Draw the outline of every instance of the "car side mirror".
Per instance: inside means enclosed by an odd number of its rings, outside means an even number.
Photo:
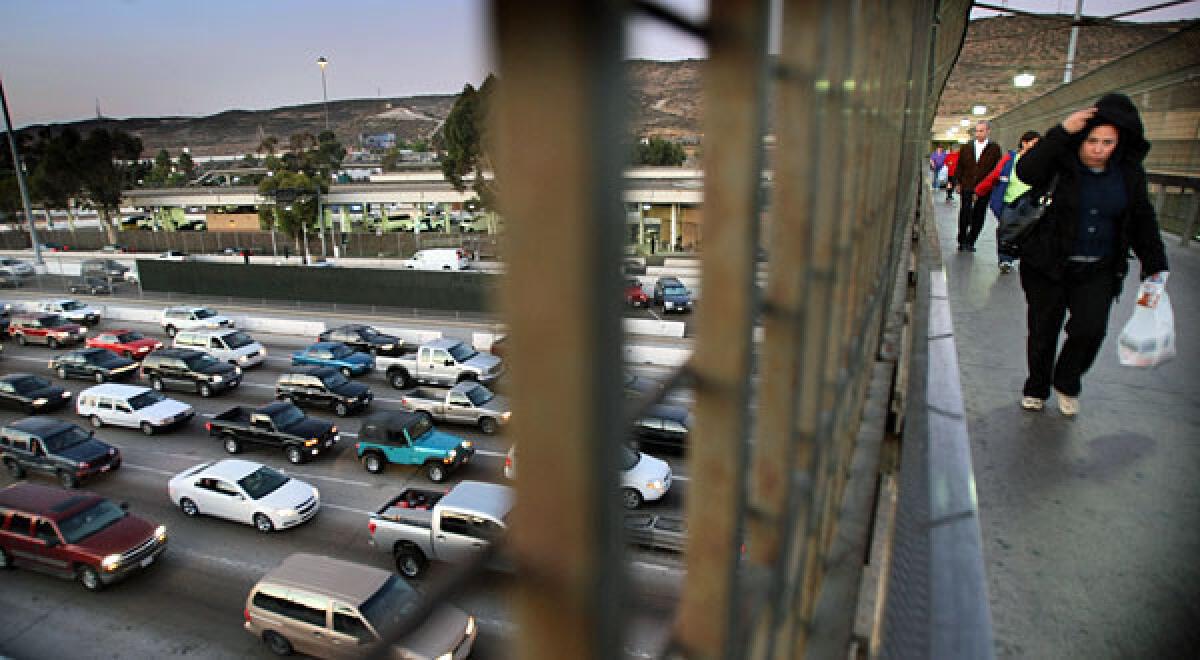
[[[129,507],[129,502],[125,501],[123,501],[119,503],[119,507],[124,511],[128,511]]]

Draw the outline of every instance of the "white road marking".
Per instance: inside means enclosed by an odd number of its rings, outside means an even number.
[[[322,502],[320,506],[353,513],[367,515],[369,516],[372,512],[365,510],[349,507],[333,504],[326,502]]]
[[[126,468],[150,472],[166,476],[174,476],[175,473],[157,468],[133,464],[126,462],[122,462],[122,468]]]
[[[336,477],[330,477],[312,474],[293,472],[289,472],[290,475],[306,479],[312,479],[321,480],[362,487],[369,487],[373,485],[369,482],[345,479]]]

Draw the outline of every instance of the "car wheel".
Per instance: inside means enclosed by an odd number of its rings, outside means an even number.
[[[65,470],[60,470],[57,475],[60,483],[64,488],[72,489],[78,486],[78,480],[76,476]]]
[[[362,460],[364,466],[367,471],[374,474],[378,474],[384,471],[386,464],[381,455],[375,452],[371,452],[364,455]]]
[[[431,414],[427,411],[421,411],[418,413],[422,420],[430,424],[433,424],[433,418]]]
[[[15,479],[20,479],[25,475],[25,471],[23,467],[13,459],[5,460],[5,466],[10,475]]]
[[[68,376],[67,371],[64,367],[59,367],[56,371],[57,376],[61,379],[65,380]]]
[[[269,650],[279,656],[287,656],[293,653],[292,645],[284,638],[279,634],[272,631],[265,631],[262,637]]]
[[[101,428],[103,425],[103,420],[97,415],[93,415],[90,419],[91,423],[94,428]]]
[[[402,574],[405,578],[414,579],[420,576],[426,564],[426,559],[419,549],[407,546],[396,549],[394,556],[397,571]]]
[[[632,510],[641,506],[643,499],[641,495],[637,490],[630,488],[622,489],[621,497],[624,508]]]
[[[342,367],[340,370],[342,374],[347,378],[352,378],[352,370],[348,367]]]
[[[269,533],[275,530],[274,526],[269,517],[261,513],[254,514],[253,521],[254,525],[257,530],[264,533]]]
[[[190,499],[185,497],[180,499],[179,506],[182,512],[189,517],[194,517],[198,515],[199,511],[197,505]]]
[[[106,378],[105,374],[101,372],[94,373],[94,379],[96,383],[101,384],[105,382]]]
[[[241,450],[241,443],[234,435],[226,435],[223,440],[223,445],[228,454],[238,454]]]
[[[139,425],[141,430],[146,436],[151,436],[155,434],[155,429],[153,425],[148,422],[143,422]]]
[[[12,567],[12,561],[10,556],[7,551],[0,547],[0,570],[8,569]]]
[[[199,393],[201,396],[206,398],[211,397],[213,393],[211,388],[207,383],[202,383],[199,387]]]
[[[285,455],[288,461],[293,464],[301,464],[304,460],[304,453],[299,447],[291,446],[285,450]]]
[[[53,338],[49,338],[47,343],[49,348],[54,349],[59,349],[59,343],[57,339]]]
[[[176,328],[171,325],[165,326],[165,331],[168,337],[174,338],[177,332]]]
[[[19,345],[24,346],[28,345],[27,344],[27,340],[24,334],[19,334],[18,333],[17,338]]]
[[[165,389],[163,381],[159,378],[154,378],[152,381],[152,385],[153,389],[160,392]]]
[[[440,483],[445,480],[447,475],[444,466],[440,463],[430,463],[427,467],[427,475],[430,480],[436,483]]]
[[[90,591],[97,591],[102,588],[103,584],[96,570],[90,566],[85,565],[77,567],[76,572],[78,578],[82,585]]]
[[[349,413],[349,409],[347,405],[343,402],[339,402],[335,405],[334,410],[335,414],[339,417],[346,417]]]
[[[407,389],[410,385],[410,379],[406,371],[398,370],[389,375],[389,381],[392,386],[397,389]]]
[[[490,417],[485,417],[480,420],[479,425],[482,432],[490,435],[495,433],[498,429],[498,425],[495,419]]]

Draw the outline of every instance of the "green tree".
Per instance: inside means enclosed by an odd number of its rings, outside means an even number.
[[[132,184],[130,175],[142,152],[142,144],[139,138],[119,130],[95,129],[80,144],[77,160],[81,174],[82,186],[88,200],[99,212],[101,226],[105,229],[110,243],[116,243],[116,230],[111,218],[119,209],[123,191]]]
[[[382,169],[386,172],[395,171],[399,162],[400,156],[400,147],[393,147],[388,149],[387,149],[382,158]]]
[[[327,192],[327,185],[317,178],[306,173],[282,170],[263,180],[259,185],[259,193],[274,200],[271,204],[261,207],[259,211],[260,227],[265,230],[276,229],[295,239],[302,235],[306,229],[313,229],[316,225],[316,193],[319,185],[322,193]]]
[[[155,187],[158,186],[166,186],[173,169],[173,163],[166,149],[160,149],[156,155],[152,166],[149,172],[145,177],[144,181],[147,186]]]
[[[78,155],[80,150],[82,139],[75,129],[69,127],[52,137],[47,136],[40,146],[40,156],[37,166],[29,176],[29,185],[32,197],[47,210],[52,209],[66,209],[70,212],[73,199],[79,195],[82,189],[82,174],[79,169]]]
[[[497,182],[485,179],[484,172],[493,173],[492,160],[487,147],[486,119],[491,96],[497,83],[494,75],[489,75],[478,91],[469,84],[465,85],[443,125],[439,140],[444,150],[441,157],[443,175],[459,193],[466,189],[464,177],[474,174],[473,189],[486,209],[495,209]]]
[[[686,159],[686,154],[679,144],[655,137],[640,143],[634,148],[633,162],[637,165],[660,166],[681,166]]]
[[[196,175],[197,166],[189,152],[185,151],[180,156],[178,160],[178,171],[182,173],[185,183],[194,179]]]

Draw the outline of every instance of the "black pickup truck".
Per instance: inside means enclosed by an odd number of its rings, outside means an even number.
[[[298,408],[289,402],[274,402],[256,409],[240,406],[236,406],[212,418],[205,426],[210,435],[220,437],[226,451],[232,454],[240,453],[245,443],[253,443],[282,449],[287,459],[294,464],[302,463],[331,450],[338,440],[337,427],[327,421],[308,417]]]

